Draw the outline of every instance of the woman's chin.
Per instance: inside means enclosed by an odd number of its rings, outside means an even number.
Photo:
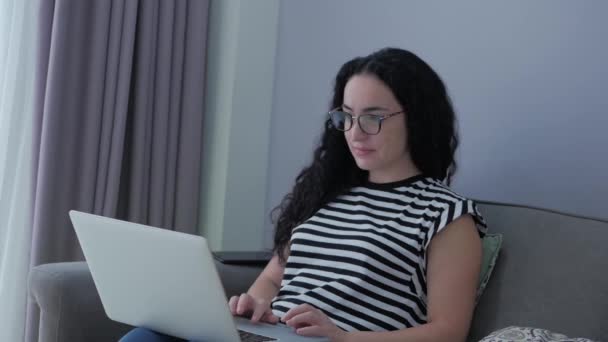
[[[368,171],[372,170],[373,168],[373,163],[372,163],[368,160],[355,159],[355,161],[358,167],[363,170]]]

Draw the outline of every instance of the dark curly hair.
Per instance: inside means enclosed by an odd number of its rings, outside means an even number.
[[[367,56],[354,58],[343,65],[336,76],[333,97],[329,108],[341,107],[343,103],[344,88],[351,77],[360,74],[373,74],[391,89],[396,99],[406,111],[407,143],[412,161],[423,175],[444,181],[449,184],[456,169],[455,153],[458,143],[455,113],[443,82],[434,70],[426,63],[412,52],[395,48],[384,48]],[[302,223],[309,218],[324,205],[340,194],[355,186],[360,185],[367,181],[368,172],[358,168],[348,148],[344,133],[333,128],[331,121],[327,119],[319,145],[314,152],[312,163],[303,169],[297,177],[292,190],[273,211],[273,217],[278,212],[274,242],[274,250],[278,255],[281,262],[285,263],[293,228]]]

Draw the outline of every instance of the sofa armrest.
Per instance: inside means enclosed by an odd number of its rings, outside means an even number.
[[[106,315],[86,262],[71,262],[69,263],[54,263],[41,265],[33,268],[29,275],[29,291],[31,296],[40,309],[39,331],[38,342],[77,341],[116,341],[133,327],[110,320]],[[228,297],[245,292],[262,270],[261,266],[225,265],[216,261],[216,267]]]
[[[41,265],[33,268],[29,275],[29,292],[34,302],[40,307],[38,342],[77,341],[108,341],[117,340],[132,327],[111,320],[106,316],[86,262],[72,262],[70,263],[54,263]]]

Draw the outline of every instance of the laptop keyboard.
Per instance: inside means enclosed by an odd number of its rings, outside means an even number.
[[[238,330],[240,338],[242,342],[258,342],[273,341],[277,341],[277,340],[273,338],[244,331],[240,330]]]

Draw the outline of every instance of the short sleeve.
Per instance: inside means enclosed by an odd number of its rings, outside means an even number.
[[[487,226],[485,220],[479,211],[476,203],[472,200],[461,198],[456,198],[452,201],[446,201],[442,207],[439,215],[435,219],[433,226],[427,231],[427,235],[425,238],[425,251],[433,237],[450,225],[450,223],[462,216],[468,214],[472,217],[481,238],[483,238],[487,231]]]

